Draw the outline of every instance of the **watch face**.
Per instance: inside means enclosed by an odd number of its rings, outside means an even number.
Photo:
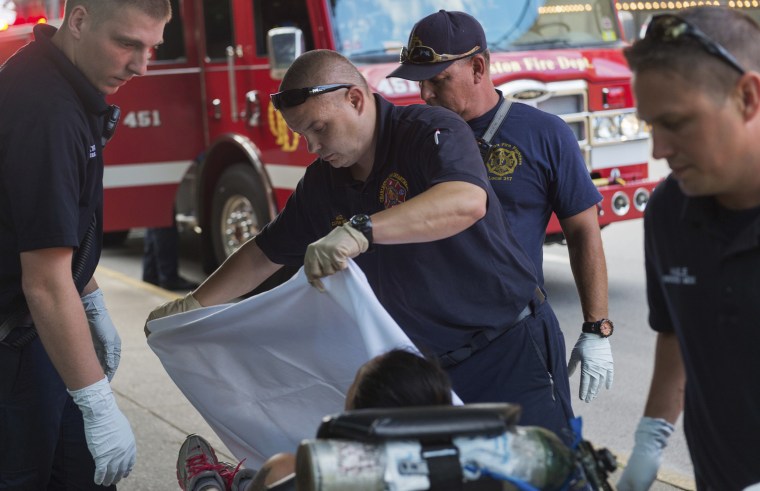
[[[612,334],[613,330],[613,326],[611,322],[611,321],[605,319],[601,323],[599,327],[600,334],[605,337],[609,336]]]

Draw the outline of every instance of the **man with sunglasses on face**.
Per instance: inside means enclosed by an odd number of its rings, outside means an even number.
[[[681,411],[698,490],[739,490],[760,482],[760,256],[760,51],[760,28],[752,19],[736,10],[706,7],[653,17],[643,38],[624,51],[634,75],[633,86],[639,114],[652,128],[654,158],[666,159],[673,173],[654,191],[645,213],[645,244],[650,324],[657,333],[654,371],[644,415],[637,427],[633,452],[617,488],[622,491],[647,490],[654,480],[668,438]]]
[[[478,141],[489,178],[511,227],[523,248],[531,258],[543,288],[543,249],[546,228],[553,212],[558,216],[568,246],[571,266],[579,294],[584,323],[571,355],[569,373],[573,373],[580,363],[581,369],[579,398],[587,403],[593,400],[601,387],[611,388],[613,380],[613,362],[609,340],[613,327],[608,319],[607,276],[605,259],[597,216],[597,206],[602,197],[592,182],[573,131],[559,118],[522,103],[509,103],[494,86],[489,74],[490,58],[485,34],[479,22],[467,13],[441,10],[422,19],[413,27],[407,47],[402,49],[400,66],[387,76],[419,81],[421,96],[427,104],[451,109],[467,121]],[[559,331],[552,338],[557,342],[551,348],[564,351],[563,334]]]
[[[422,351],[435,354],[451,376],[456,393],[466,402],[514,402],[523,405],[521,424],[545,426],[569,442],[573,439],[567,424],[573,414],[567,396],[569,386],[563,350],[556,352],[547,350],[547,336],[558,331],[558,321],[537,284],[533,264],[516,242],[488,180],[468,125],[449,110],[421,105],[395,106],[371,91],[362,75],[345,57],[331,50],[314,50],[301,55],[288,70],[277,93],[270,98],[291,129],[305,137],[309,150],[319,158],[311,164],[281,213],[254,238],[240,248],[192,294],[154,310],[149,320],[189,309],[227,302],[253,289],[283,265],[303,265],[311,283],[322,289],[321,278],[345,268],[350,257],[361,267],[380,302]]]

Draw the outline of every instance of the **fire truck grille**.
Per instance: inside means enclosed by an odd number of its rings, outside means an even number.
[[[588,130],[586,100],[585,93],[561,93],[539,102],[536,106],[542,110],[556,115],[562,118],[569,126],[579,142],[585,142],[588,138]]]
[[[556,95],[538,103],[537,107],[543,111],[558,115],[582,113],[586,110],[584,103],[585,99],[583,94],[565,94],[563,95]]]

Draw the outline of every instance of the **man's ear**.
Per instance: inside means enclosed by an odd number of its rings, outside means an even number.
[[[90,16],[85,6],[81,5],[76,5],[72,10],[67,20],[66,25],[67,29],[75,39],[80,39],[86,23],[91,21]]]
[[[481,54],[476,54],[471,59],[471,68],[473,76],[474,81],[476,84],[482,82],[484,78],[488,76],[488,72],[485,57]]]
[[[356,109],[360,114],[364,111],[365,107],[366,99],[364,92],[357,86],[353,86],[349,88],[347,93],[347,97],[352,107]]]
[[[739,92],[740,106],[745,121],[755,120],[760,123],[760,74],[755,72],[747,72],[740,80],[737,86]]]

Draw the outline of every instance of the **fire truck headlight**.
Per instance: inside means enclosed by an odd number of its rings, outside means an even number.
[[[627,214],[630,208],[630,200],[628,196],[622,191],[617,191],[613,196],[611,202],[612,212],[619,216],[623,216]]]
[[[625,139],[630,139],[639,136],[639,134],[642,130],[642,126],[640,121],[637,116],[633,113],[628,113],[620,116],[620,132]]]
[[[605,141],[619,138],[619,127],[614,117],[600,116],[595,119],[594,129],[595,135],[594,135],[597,140]]]
[[[650,196],[649,190],[644,188],[638,188],[634,194],[633,203],[635,208],[640,212],[644,212]]]

